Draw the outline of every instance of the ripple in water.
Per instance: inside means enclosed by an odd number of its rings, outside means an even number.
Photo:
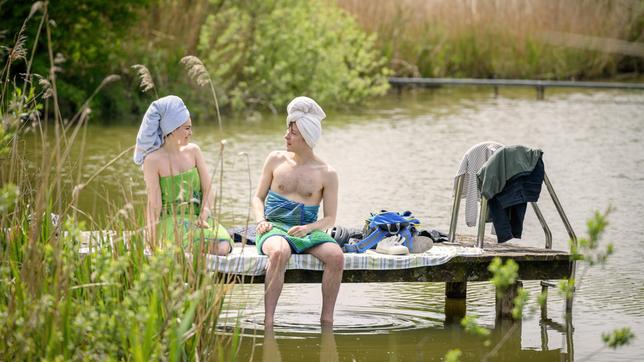
[[[335,321],[333,328],[334,334],[355,335],[385,334],[390,332],[428,328],[438,326],[442,326],[444,317],[440,314],[436,313],[400,309],[393,311],[376,308],[361,308],[349,309],[345,308],[336,312]],[[275,332],[288,335],[292,337],[306,337],[320,334],[319,313],[309,313],[294,309],[288,310],[281,309],[275,319],[274,326]],[[222,320],[221,330],[225,332],[231,332],[239,317],[239,326],[243,331],[242,335],[253,335],[255,331],[264,331],[263,311],[249,311],[240,317],[231,314],[224,316]]]

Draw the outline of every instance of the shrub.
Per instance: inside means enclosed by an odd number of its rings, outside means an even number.
[[[276,111],[276,107],[283,107],[293,97],[304,94],[312,97],[321,103],[346,104],[355,104],[367,97],[384,93],[388,87],[386,77],[388,73],[374,47],[375,36],[367,34],[359,28],[353,18],[330,3],[319,0],[298,1],[294,0],[277,0],[269,1],[251,0],[224,4],[217,14],[209,15],[202,28],[199,50],[223,95],[228,95],[221,101],[235,109],[263,107]]]

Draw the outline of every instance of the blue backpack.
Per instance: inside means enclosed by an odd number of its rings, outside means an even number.
[[[383,211],[376,214],[372,214],[370,218],[366,220],[366,229],[363,239],[355,243],[350,243],[343,246],[345,252],[353,252],[362,253],[373,247],[379,242],[387,237],[398,235],[404,239],[404,245],[411,250],[413,240],[413,236],[416,231],[415,226],[420,224],[419,220],[414,217],[410,211],[406,211],[402,213]]]

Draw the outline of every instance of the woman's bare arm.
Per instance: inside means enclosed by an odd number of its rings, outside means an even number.
[[[146,186],[147,199],[146,214],[146,234],[148,243],[152,248],[156,248],[156,226],[158,222],[162,206],[160,185],[159,180],[158,168],[155,162],[149,157],[145,159],[143,167],[144,179]]]
[[[214,208],[214,203],[215,199],[210,175],[202,153],[200,149],[197,145],[193,144],[190,147],[194,147],[192,151],[194,152],[196,166],[199,174],[202,192],[203,192],[201,209],[198,221],[199,226],[208,227],[206,221]]]

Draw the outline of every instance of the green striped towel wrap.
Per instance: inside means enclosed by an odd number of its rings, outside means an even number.
[[[273,225],[271,230],[265,233],[259,235],[256,243],[259,254],[263,254],[261,249],[264,241],[271,237],[276,235],[281,236],[286,239],[295,253],[302,253],[310,248],[326,242],[336,242],[333,238],[324,232],[319,230],[315,230],[304,237],[295,237],[287,234],[288,230],[294,226],[310,224],[317,220],[319,206],[306,205],[292,201],[272,191],[269,191],[265,203],[265,218]]]

